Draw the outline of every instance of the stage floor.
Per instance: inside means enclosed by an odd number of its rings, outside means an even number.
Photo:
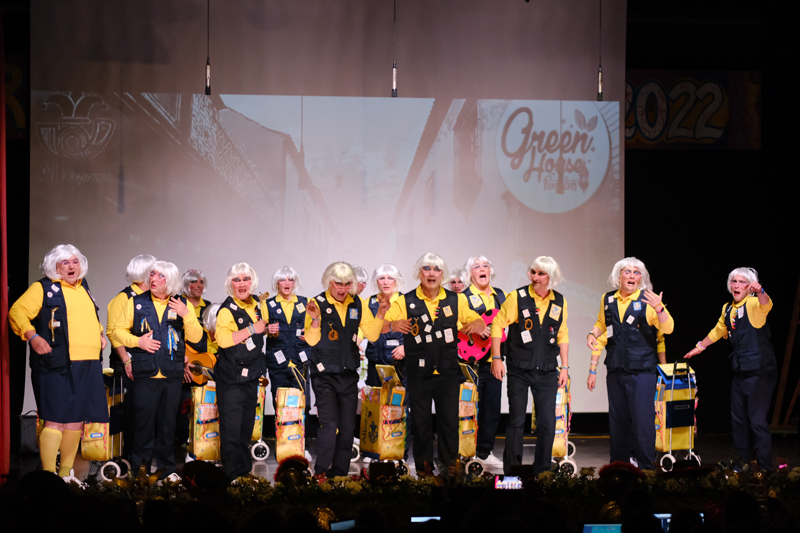
[[[576,452],[573,458],[579,468],[594,466],[598,469],[609,462],[609,440],[607,436],[591,436],[572,434],[569,440],[576,446]],[[711,465],[734,458],[731,434],[701,436],[697,437],[697,447],[695,451],[700,457],[703,465]],[[788,435],[774,434],[773,439],[773,467],[777,468],[780,464],[787,464],[791,467],[800,466],[800,449],[797,435]],[[29,472],[39,467],[38,455],[12,456],[10,478],[12,482]],[[252,474],[272,480],[277,467],[274,451],[275,440],[266,440],[271,451],[266,461],[260,462],[254,461]],[[528,464],[532,463],[535,451],[536,439],[532,436],[525,436],[523,463]],[[78,456],[74,467],[76,478],[86,479],[92,464]],[[504,436],[498,436],[493,454],[501,461],[505,442]],[[186,455],[186,448],[176,448],[176,458],[178,462],[178,473],[182,469]],[[350,474],[358,474],[365,463],[360,459],[350,463]],[[308,439],[307,447],[312,459],[316,458],[316,439]],[[487,471],[502,474],[502,464],[485,466]],[[412,475],[417,474],[412,459],[408,465]],[[677,453],[679,459],[686,455],[682,452]]]

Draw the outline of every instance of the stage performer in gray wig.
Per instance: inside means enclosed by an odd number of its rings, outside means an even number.
[[[276,406],[277,389],[283,387],[299,387],[294,371],[290,368],[290,364],[297,368],[299,373],[306,378],[310,349],[305,340],[304,331],[308,298],[295,294],[300,283],[300,277],[292,266],[283,266],[274,273],[272,279],[272,288],[277,295],[263,302],[262,306],[264,317],[268,324],[266,342],[266,362],[270,377],[273,405]],[[310,389],[306,386],[306,405],[310,406]]]
[[[653,399],[656,391],[658,333],[670,334],[674,328],[674,321],[662,302],[662,295],[652,292],[649,274],[643,262],[633,256],[616,262],[608,280],[617,290],[608,292],[603,296],[597,321],[587,336],[587,346],[594,351],[600,347],[596,339],[605,332],[607,336],[606,357],[611,461],[629,461],[632,443],[635,459],[641,469],[653,469],[655,462],[655,411]]]
[[[537,423],[536,433],[537,441],[533,466],[537,473],[549,471],[556,428],[555,410],[558,387],[567,385],[569,362],[569,343],[567,321],[567,302],[561,294],[553,290],[563,279],[559,265],[549,256],[539,256],[531,264],[527,275],[531,283],[510,293],[492,325],[492,372],[496,378],[502,379],[506,373],[500,352],[503,329],[508,326],[507,350],[509,419],[506,434],[506,443],[503,460],[504,472],[509,474],[513,466],[521,464],[523,449],[523,426],[527,407],[528,389],[532,393]]]
[[[253,433],[258,395],[259,379],[266,371],[264,351],[266,324],[255,292],[259,284],[259,279],[254,269],[245,261],[233,265],[226,274],[225,287],[228,296],[220,306],[217,316],[215,337],[218,347],[215,377],[220,418],[221,457],[225,473],[231,481],[248,474],[252,468],[252,462],[248,447]]]
[[[734,300],[723,305],[721,315],[715,326],[704,339],[685,355],[686,359],[694,357],[721,338],[728,337],[734,351],[729,357],[734,374],[731,389],[731,418],[735,451],[746,462],[750,461],[754,452],[761,470],[772,470],[771,451],[771,435],[767,421],[767,414],[777,377],[777,366],[767,316],[773,306],[773,302],[759,282],[757,271],[751,268],[741,267],[730,272],[728,276],[728,289]]]
[[[170,262],[158,261],[152,264],[148,282],[148,291],[130,298],[119,320],[119,325],[114,334],[116,340],[127,348],[123,361],[128,377],[135,381],[136,394],[133,406],[136,412],[136,429],[131,465],[136,471],[143,463],[149,471],[152,460],[156,460],[159,469],[164,469],[160,476],[165,477],[175,472],[173,444],[182,382],[188,375],[186,351],[186,342],[197,342],[203,337],[203,330],[196,317],[191,303],[181,296],[181,278],[177,266]]]
[[[117,368],[123,361],[128,359],[126,348],[115,340],[115,332],[124,310],[127,306],[129,299],[148,290],[149,275],[152,265],[157,259],[149,254],[140,254],[131,259],[126,268],[126,280],[128,285],[115,296],[107,306],[107,327],[106,332],[112,346],[112,352],[110,358],[110,366]],[[125,395],[125,401],[130,408],[123,408],[123,457],[130,461],[135,437],[135,411],[133,407],[135,400],[134,381],[128,377],[128,372],[122,371],[122,378]]]
[[[319,452],[314,467],[315,476],[347,476],[353,441],[358,395],[358,371],[360,364],[358,341],[359,327],[368,341],[375,342],[381,333],[385,313],[389,306],[388,299],[380,298],[376,316],[364,309],[361,298],[356,294],[358,280],[351,264],[336,261],[327,267],[322,277],[322,284],[327,290],[309,301],[306,308],[305,337],[311,348],[311,379],[315,395],[320,425],[317,442]]]
[[[39,438],[40,459],[44,470],[55,472],[57,454],[61,452],[59,475],[69,477],[80,442],[83,421],[106,423],[109,418],[102,372],[101,354],[106,345],[95,302],[84,277],[88,270],[88,261],[74,245],[62,244],[52,249],[45,257],[41,267],[45,277],[32,284],[9,311],[9,322],[13,332],[30,344],[31,378],[39,416],[45,422]]]
[[[385,318],[389,325],[386,331],[404,333],[404,344],[410,402],[414,460],[418,475],[428,475],[434,470],[433,435],[431,403],[435,402],[437,417],[438,460],[448,467],[458,456],[458,393],[462,375],[460,368],[457,348],[459,323],[463,324],[462,331],[468,334],[484,332],[486,325],[480,316],[470,308],[465,296],[442,288],[442,281],[448,277],[447,265],[439,255],[428,253],[419,258],[414,267],[414,278],[421,282],[417,288],[397,298]]]

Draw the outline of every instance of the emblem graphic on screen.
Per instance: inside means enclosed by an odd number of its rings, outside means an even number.
[[[561,213],[577,208],[591,197],[605,178],[611,157],[611,145],[607,119],[594,102],[566,101],[527,101],[517,100],[510,103],[499,122],[496,139],[496,154],[499,171],[508,188],[519,201],[534,210],[547,213]],[[614,106],[617,110],[614,114],[618,124],[618,107]]]

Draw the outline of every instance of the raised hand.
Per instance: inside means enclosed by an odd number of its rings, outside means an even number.
[[[379,294],[378,299],[379,305],[376,316],[384,316],[388,310],[391,304],[389,297],[385,297],[383,294]]]
[[[646,290],[644,294],[644,301],[654,309],[656,309],[660,306],[662,301],[663,291],[657,295],[652,291]]]
[[[169,303],[169,308],[174,311],[176,311],[179,316],[184,317],[188,316],[188,308],[181,300],[176,297],[171,297]]]
[[[762,291],[762,286],[761,284],[757,282],[752,282],[748,287],[748,292],[753,293],[757,295]]]
[[[312,319],[316,319],[320,318],[321,313],[319,308],[315,299],[309,299],[305,309],[307,313]]]
[[[270,335],[276,335],[279,333],[279,329],[280,327],[279,323],[271,323],[267,326],[267,330]]]
[[[661,297],[665,295],[663,291],[657,294],[650,290],[646,290],[644,293],[644,300],[648,305],[654,309],[658,309],[661,304]]]

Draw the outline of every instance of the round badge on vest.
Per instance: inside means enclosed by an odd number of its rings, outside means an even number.
[[[48,292],[47,295],[50,298],[52,298],[53,294],[52,292]]]
[[[243,322],[243,318],[239,318],[238,321],[239,324],[242,324]]]
[[[137,304],[136,308],[137,310],[141,310],[142,306],[141,304]]]

